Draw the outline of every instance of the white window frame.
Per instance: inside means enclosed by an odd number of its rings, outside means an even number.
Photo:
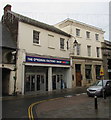
[[[60,38],[60,49],[63,50],[65,49],[65,39],[64,38]]]
[[[95,34],[95,38],[98,42],[99,40],[99,34]]]
[[[76,36],[80,36],[80,29],[76,28]]]
[[[77,55],[80,55],[81,51],[81,45],[79,43],[77,46]]]
[[[100,57],[100,47],[96,47],[97,57]]]
[[[88,31],[86,31],[86,38],[89,39],[90,39],[90,32]]]
[[[87,51],[89,58],[91,55],[91,46],[89,44],[87,47]]]
[[[39,45],[40,45],[40,32],[35,30],[33,30],[33,43]]]

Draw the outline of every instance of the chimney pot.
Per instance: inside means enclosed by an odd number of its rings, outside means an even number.
[[[4,7],[4,14],[6,14],[8,10],[11,11],[11,8],[12,6],[8,4]]]

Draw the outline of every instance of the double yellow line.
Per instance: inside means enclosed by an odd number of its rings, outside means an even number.
[[[28,109],[28,116],[30,120],[34,120],[33,109],[34,106],[38,104],[43,103],[47,101],[52,101],[62,99],[65,97],[57,97],[59,98],[50,99],[39,101],[31,104]]]

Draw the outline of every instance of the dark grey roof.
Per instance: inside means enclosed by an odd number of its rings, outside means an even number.
[[[37,21],[30,18],[16,13],[11,11],[7,11],[12,14],[21,21],[26,23],[29,24],[42,28],[56,33],[61,34],[65,36],[69,37],[72,36],[63,31],[51,25],[48,25],[48,24]]]
[[[3,47],[15,49],[18,48],[16,46],[16,42],[12,39],[11,34],[7,27],[3,24],[0,22],[0,47]]]

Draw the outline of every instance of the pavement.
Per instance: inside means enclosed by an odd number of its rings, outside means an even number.
[[[110,114],[111,110],[111,105],[109,105],[111,102],[111,98],[109,97],[106,98],[108,99],[98,98],[98,109],[95,109],[94,102],[94,98],[90,97],[89,97],[85,94],[78,94],[75,96],[66,96],[63,98],[52,100],[46,101],[35,106],[34,108],[36,112],[37,116],[37,118],[76,118],[74,119],[80,118],[84,119],[89,118],[89,119],[93,118],[97,118],[101,120],[104,119],[109,120],[109,117],[111,120],[111,112]]]
[[[93,118],[97,118],[101,120],[110,120],[111,118],[111,97],[107,97],[106,99],[101,98],[97,98],[97,101],[98,109],[95,109],[95,102],[93,97],[88,97],[87,94],[81,91],[77,93],[78,90],[75,92],[78,94],[70,95],[70,94],[59,99],[52,100],[52,99],[41,103],[35,106],[34,109],[36,112],[37,118],[72,118],[76,120],[78,117],[78,119],[85,118],[83,119],[89,118],[89,120]]]
[[[28,93],[24,95],[19,94],[14,96],[15,95],[11,95],[5,96],[0,97],[0,100],[9,100],[22,99],[26,98],[35,97],[50,96],[54,96],[52,97],[57,96],[55,97],[62,96],[71,94],[75,95],[73,94],[86,93],[86,87],[76,87],[74,88],[66,89],[62,89],[58,90],[48,91],[36,93],[36,92],[32,94],[33,93]]]

